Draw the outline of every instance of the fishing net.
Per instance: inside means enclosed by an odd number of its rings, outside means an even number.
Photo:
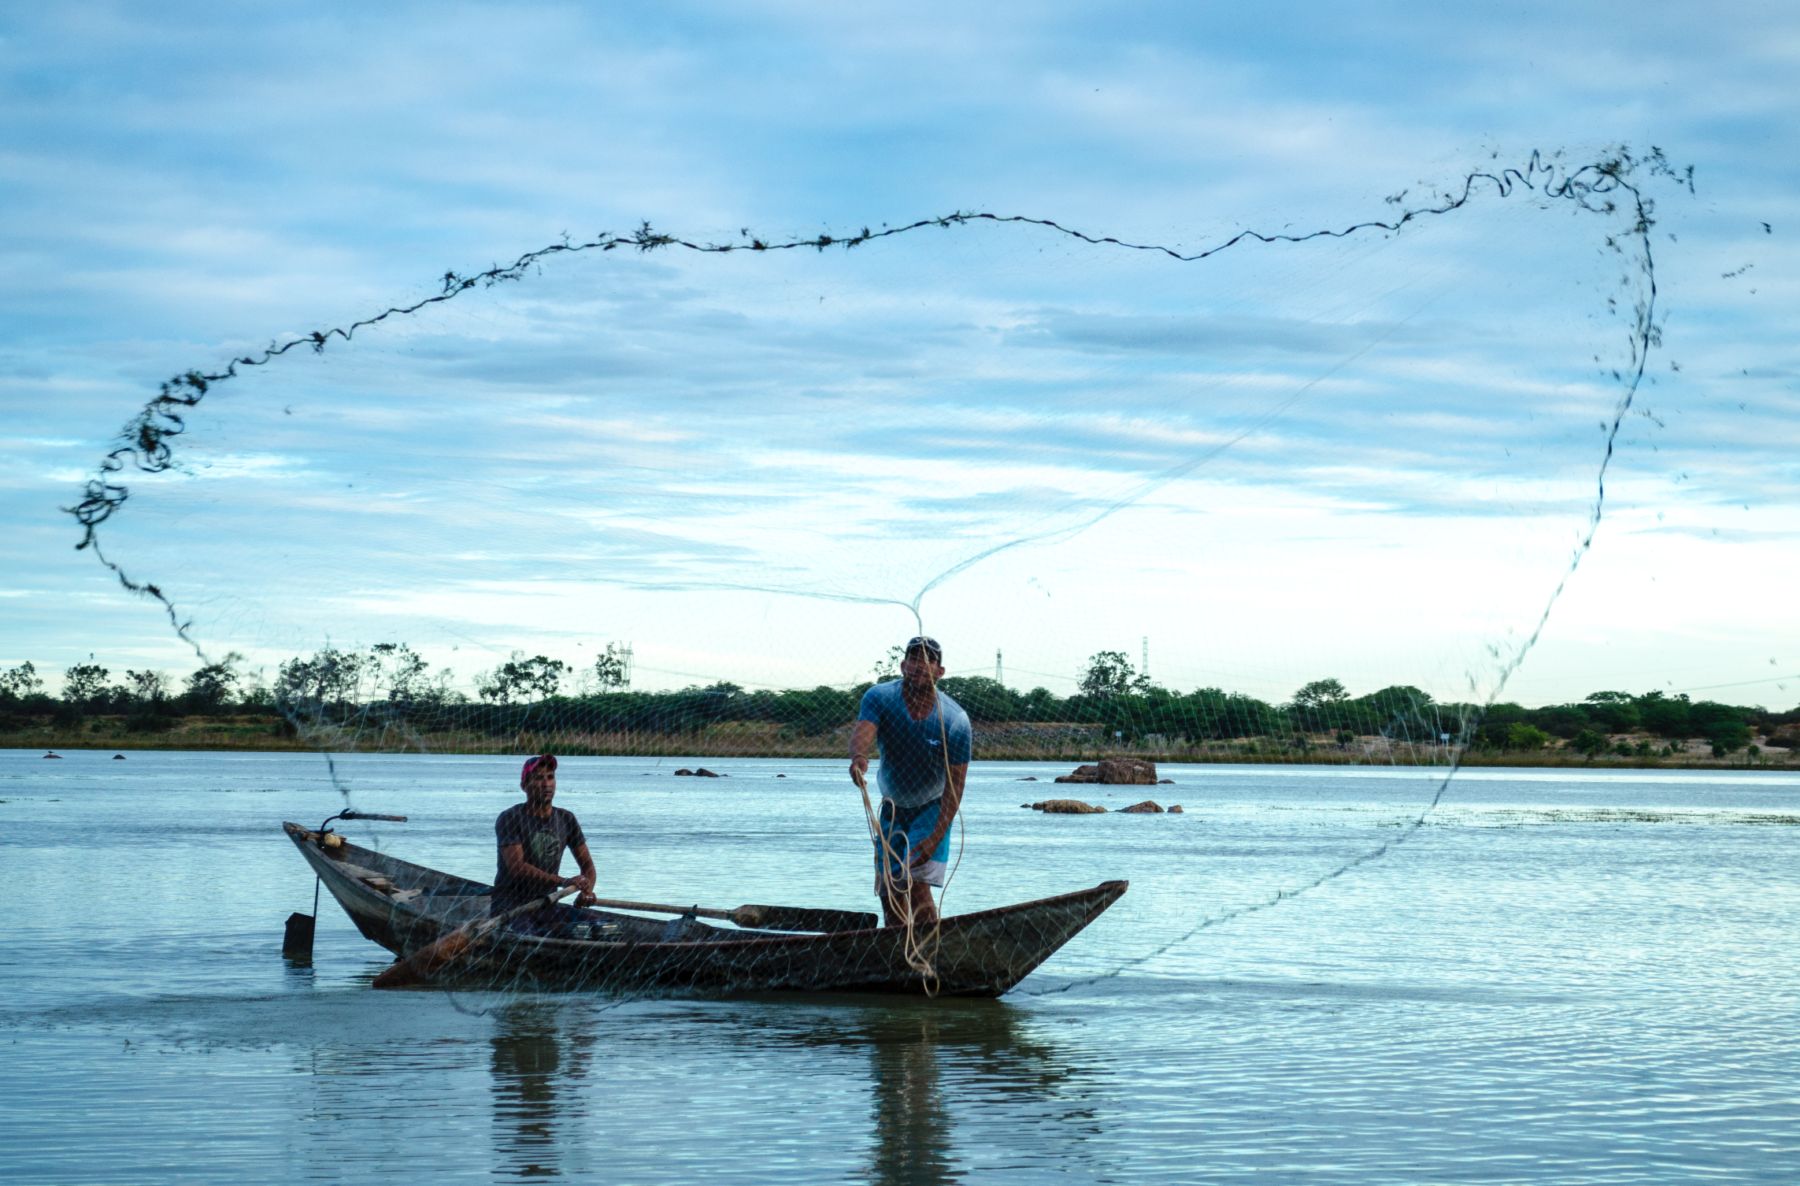
[[[1052,762],[1071,785],[1028,793],[1047,812],[1077,812],[1180,763],[1425,763],[1453,772],[1595,536],[1611,460],[1656,427],[1630,413],[1657,332],[1649,186],[1673,171],[1621,153],[1593,163],[1531,158],[1385,194],[1331,195],[1251,227],[1202,211],[1181,226],[1114,228],[966,211],[907,225],[637,231],[563,242],[480,273],[450,272],[386,312],[230,349],[231,360],[173,378],[132,425],[77,509],[93,548],[127,585],[158,602],[262,736],[325,753],[552,753],[681,759],[846,758],[866,692],[898,677],[906,640],[927,634],[942,646],[934,690],[968,714],[975,763]],[[723,973],[692,951],[658,957],[703,976],[592,969],[573,978],[589,988],[761,985],[770,970]],[[420,934],[489,912],[478,883],[401,885],[392,868],[356,872],[449,903]],[[870,940],[857,951],[933,980],[948,956],[911,926],[898,955]],[[517,949],[482,966],[498,984],[547,974]],[[1186,921],[1199,925],[1303,890],[1285,885]],[[1384,851],[1392,838],[1333,863],[1320,881]],[[1145,956],[1116,946],[1108,968]]]

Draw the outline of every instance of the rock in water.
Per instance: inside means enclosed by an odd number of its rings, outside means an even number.
[[[1146,800],[1123,809],[1123,813],[1138,813],[1142,814],[1163,813],[1164,809],[1152,800]]]
[[[1102,806],[1091,805],[1081,801],[1065,799],[1046,800],[1041,804],[1033,804],[1034,808],[1051,814],[1081,814],[1104,813],[1108,810]]]
[[[1170,806],[1167,810],[1168,813],[1184,813],[1181,805],[1176,804]]]
[[[674,772],[674,776],[693,776],[695,772],[685,767]]]
[[[1099,763],[1099,782],[1111,785],[1154,785],[1157,781],[1156,766],[1147,760],[1131,758],[1108,758]]]
[[[1112,785],[1152,785],[1158,783],[1155,764],[1144,759],[1126,758],[1107,758],[1094,765],[1084,765],[1079,767],[1070,775],[1058,777],[1055,781],[1059,783],[1094,783]]]

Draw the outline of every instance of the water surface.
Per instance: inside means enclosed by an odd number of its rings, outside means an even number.
[[[15,1183],[552,1178],[614,1182],[1276,1181],[1315,1182],[1790,1182],[1800,1154],[1800,1049],[1793,935],[1800,898],[1800,777],[1774,773],[1477,770],[1457,777],[1423,828],[1408,830],[1442,772],[1372,768],[1168,767],[1155,796],[1184,815],[1051,817],[1021,809],[1061,767],[978,762],[971,773],[964,855],[947,906],[959,913],[1127,877],[1130,893],[1005,1000],[969,1002],[798,996],[702,1000],[372,992],[366,984],[388,961],[326,898],[310,968],[280,958],[282,919],[311,906],[314,883],[278,823],[316,823],[345,805],[321,758],[287,754],[70,753],[62,761],[0,751],[0,1110],[0,1166]],[[565,759],[558,802],[579,814],[612,896],[729,906],[752,901],[873,909],[862,804],[836,761],[706,761],[730,779],[672,778],[678,760]],[[345,826],[358,842],[485,881],[493,868],[492,816],[517,799],[515,759],[386,755],[339,759],[357,808],[409,814],[409,823]],[[1392,850],[1275,907],[1249,910],[1402,836]],[[1080,787],[1091,800],[1122,807],[1139,789]]]

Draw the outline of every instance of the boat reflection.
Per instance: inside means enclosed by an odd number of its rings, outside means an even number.
[[[843,1157],[853,1179],[881,1186],[930,1186],[980,1176],[984,1169],[1063,1166],[1083,1159],[1096,1127],[1092,1102],[1103,1089],[1100,1067],[1076,1065],[1044,1037],[1044,1025],[1029,1011],[997,1002],[809,996],[803,1000],[765,996],[701,1002],[641,1002],[627,1014],[578,999],[518,1001],[496,1011],[488,1038],[495,1176],[533,1178],[614,1173],[625,1179],[648,1164],[665,1173],[683,1165],[700,1176],[723,1149],[759,1149],[774,1164],[811,1145],[822,1158]],[[636,1083],[636,1092],[620,1094],[623,1082]]]

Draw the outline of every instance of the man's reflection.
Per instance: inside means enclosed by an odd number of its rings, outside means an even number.
[[[578,1131],[582,1110],[579,1082],[583,1077],[582,1058],[568,1057],[555,1010],[533,1005],[518,1005],[496,1014],[497,1027],[491,1040],[491,1066],[497,1173],[523,1177],[559,1176],[562,1172],[567,1133]],[[565,1136],[559,1141],[557,1121],[563,1121]]]
[[[870,1155],[870,1178],[877,1184],[917,1184],[950,1182],[955,1163],[951,1153],[951,1122],[945,1106],[938,1055],[939,1026],[935,1019],[920,1017],[912,1034],[899,1025],[870,1042],[874,1139]]]
[[[996,1094],[1007,1099],[1012,1125],[1030,1126],[1033,1118],[1052,1121],[1065,1139],[1072,1134],[1067,1122],[1084,1116],[1084,1107],[1069,1108],[1069,1094],[1085,1076],[1064,1063],[1050,1045],[1029,1035],[1023,1012],[1003,1003],[937,1001],[822,1011],[799,1010],[785,1019],[803,1044],[865,1048],[870,1059],[872,1140],[868,1155],[868,1179],[879,1186],[932,1186],[965,1177],[978,1168],[957,1153],[955,1138],[958,1115],[979,1106],[979,1097]],[[1050,1107],[1048,1111],[1030,1106],[1033,1098]]]

